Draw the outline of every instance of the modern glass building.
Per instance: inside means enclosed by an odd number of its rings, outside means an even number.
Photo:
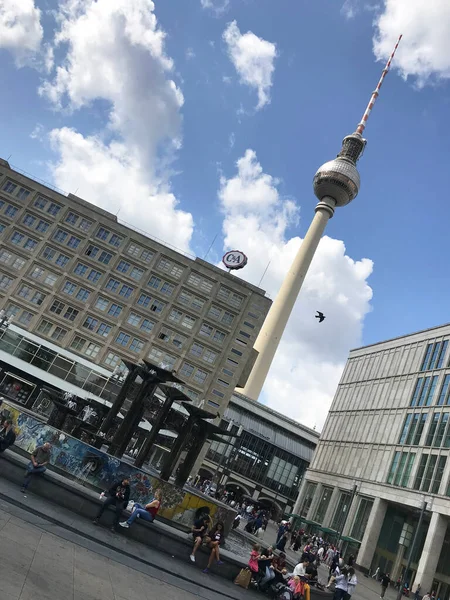
[[[226,410],[221,425],[233,433],[240,434],[233,446],[213,441],[199,473],[203,478],[212,479],[234,492],[240,497],[252,498],[256,502],[265,506],[277,514],[290,513],[298,495],[299,487],[310,462],[319,437],[318,433],[279,413],[238,393],[234,393]]]
[[[423,594],[432,589],[441,600],[450,598],[450,369],[450,325],[445,325],[351,351],[316,451],[294,510],[315,527],[325,529],[331,537],[341,537],[357,555],[357,563],[364,570],[379,567],[396,579],[403,573],[411,553],[411,570],[405,575],[408,583],[421,584]],[[418,534],[416,547],[412,548],[413,533],[417,528],[419,513],[425,502],[426,506],[424,518]]]
[[[185,383],[184,391],[214,414],[223,412],[235,387],[243,383],[255,357],[253,345],[271,303],[264,291],[200,259],[182,253],[118,221],[116,216],[71,194],[66,196],[11,168],[7,162],[0,158],[0,307],[13,317],[13,326],[0,335],[0,349],[5,363],[20,355],[22,362],[39,366],[50,374],[55,373],[69,383],[76,380],[101,395],[105,379],[124,358],[137,363],[142,357],[168,369],[173,369]],[[0,387],[6,395],[20,387],[17,401],[28,402],[27,390],[31,390],[26,368],[21,382],[11,385],[11,375],[4,374]],[[75,361],[63,358],[64,350],[80,358]]]

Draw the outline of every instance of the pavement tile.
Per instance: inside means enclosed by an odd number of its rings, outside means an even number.
[[[104,597],[109,598],[113,597],[113,588],[110,579],[107,580],[90,574],[75,567],[74,572],[74,587],[76,591],[84,593],[87,595],[98,596],[98,600],[100,600]]]
[[[3,526],[0,532],[0,538],[8,539],[20,544],[26,545],[27,548],[35,550],[39,544],[42,535],[42,531],[40,531],[31,526],[29,527],[20,527],[11,520]]]

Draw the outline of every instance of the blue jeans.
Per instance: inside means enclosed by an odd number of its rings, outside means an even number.
[[[149,522],[153,522],[154,518],[153,517],[141,504],[137,503],[134,504],[134,509],[131,515],[127,521],[127,523],[131,526],[138,517],[143,519]]]
[[[264,586],[268,583],[273,579],[275,578],[275,572],[274,570],[269,568],[270,567],[266,567],[265,574],[265,575],[261,581],[260,584],[260,586]]]
[[[26,468],[26,475],[23,484],[23,489],[27,489],[31,481],[32,476],[36,474],[41,474],[45,472],[47,467],[43,466],[39,466],[35,467],[31,461],[30,462]]]

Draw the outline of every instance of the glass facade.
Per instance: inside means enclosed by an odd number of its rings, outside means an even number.
[[[299,516],[306,517],[308,513],[310,508],[317,488],[317,484],[313,482],[308,482],[306,485],[303,503]]]
[[[439,342],[433,343],[428,344],[422,364],[421,371],[431,370],[435,369],[442,368],[448,344],[448,341]]]
[[[341,491],[338,503],[335,510],[331,523],[331,528],[338,532],[342,532],[343,527],[350,507],[352,495],[347,492]]]
[[[320,498],[314,515],[313,520],[321,524],[324,518],[330,502],[333,490],[333,488],[329,487],[322,487]]]
[[[372,508],[373,504],[373,500],[368,498],[361,497],[355,519],[352,528],[351,533],[351,537],[357,540],[361,541],[363,537]]]

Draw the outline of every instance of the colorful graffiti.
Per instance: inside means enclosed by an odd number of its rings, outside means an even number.
[[[130,479],[131,497],[135,502],[146,503],[153,497],[154,490],[158,488],[162,489],[164,500],[159,514],[167,519],[191,526],[195,517],[195,512],[201,507],[208,507],[211,518],[215,521],[220,520],[224,522],[228,531],[236,512],[222,504],[218,504],[211,498],[202,496],[177,487],[127,463],[87,444],[65,433],[46,424],[35,415],[6,401],[2,405],[2,413],[13,421],[17,437],[15,445],[24,451],[30,453],[45,442],[52,443],[51,464],[60,472],[65,473],[71,479],[83,484],[87,484],[99,490],[107,490],[115,481],[126,478]]]

